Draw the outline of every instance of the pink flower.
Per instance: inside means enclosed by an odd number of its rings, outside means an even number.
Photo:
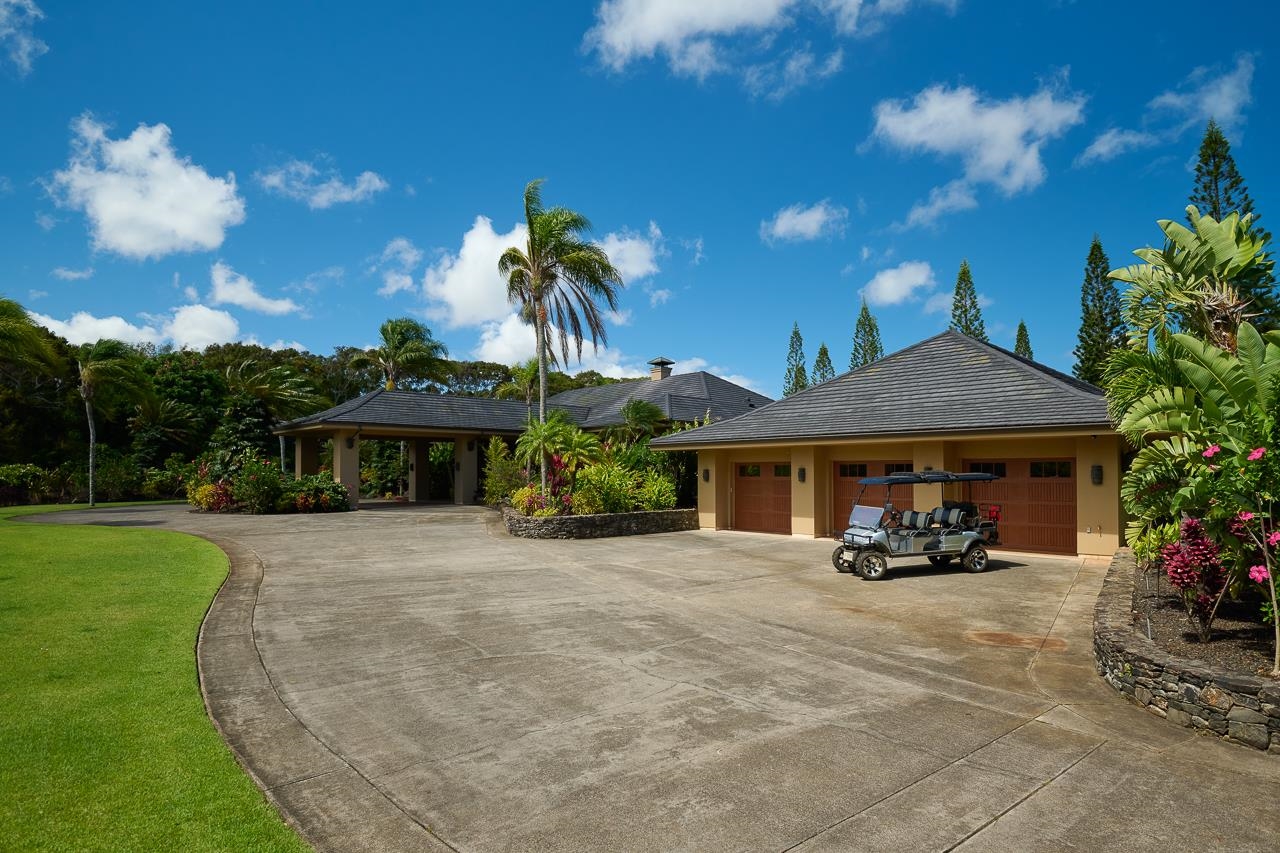
[[[1244,521],[1246,522],[1252,520],[1254,517],[1254,513],[1247,511],[1241,511],[1237,517],[1240,521]]]
[[[1275,531],[1268,536],[1267,541],[1270,546],[1274,547],[1280,544],[1280,531]]]
[[[1269,577],[1269,573],[1267,569],[1264,565],[1254,565],[1249,570],[1249,575],[1250,579],[1256,582],[1261,583],[1265,582]]]
[[[1205,449],[1202,454],[1204,458],[1211,458],[1221,451],[1221,447],[1214,443]]]
[[[1250,461],[1256,461],[1260,459],[1266,454],[1266,447],[1257,447],[1248,454],[1247,459]]]

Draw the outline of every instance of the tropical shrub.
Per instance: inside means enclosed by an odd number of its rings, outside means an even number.
[[[1195,623],[1202,643],[1209,641],[1213,619],[1227,587],[1226,576],[1219,548],[1208,535],[1201,520],[1189,517],[1182,524],[1178,541],[1164,547],[1161,552],[1166,573],[1172,585],[1179,591],[1188,615]]]
[[[33,494],[37,492],[46,474],[43,469],[31,464],[0,465],[0,506],[18,505],[33,502]]]
[[[233,503],[230,485],[226,482],[221,481],[214,483],[206,483],[200,484],[188,491],[188,502],[201,510],[211,512],[221,512],[229,510]]]
[[[676,506],[677,498],[677,489],[674,480],[666,474],[654,471],[648,471],[643,475],[635,492],[635,499],[639,509],[651,511],[672,509]]]
[[[246,452],[240,464],[239,469],[233,477],[230,486],[232,498],[239,507],[250,514],[265,514],[275,511],[277,502],[282,493],[281,475],[277,465],[270,460],[262,458],[251,452]]]
[[[490,506],[498,506],[508,501],[513,492],[527,484],[528,479],[521,464],[513,458],[511,451],[506,442],[499,437],[493,436],[486,448],[484,472],[484,502]]]
[[[608,513],[629,512],[636,506],[636,478],[634,472],[615,462],[605,462],[584,468],[577,476],[577,491],[585,491],[589,493],[585,499],[600,507],[599,511]]]
[[[345,486],[334,481],[330,473],[321,473],[283,481],[281,494],[276,503],[276,510],[280,512],[296,512],[303,513],[348,511],[350,507],[349,496]]]

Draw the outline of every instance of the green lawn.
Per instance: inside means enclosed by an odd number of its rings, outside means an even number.
[[[0,793],[0,850],[307,850],[306,846],[282,821],[238,765],[206,716],[197,681],[194,650],[199,624],[228,567],[225,556],[212,544],[182,534],[144,529],[25,524],[6,520],[34,509],[0,509]]]

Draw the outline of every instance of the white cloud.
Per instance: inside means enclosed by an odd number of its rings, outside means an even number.
[[[1099,135],[1075,160],[1075,165],[1084,166],[1092,163],[1109,161],[1128,151],[1154,146],[1161,140],[1155,133],[1117,128],[1111,128]]]
[[[1167,113],[1178,123],[1174,132],[1179,134],[1191,127],[1201,126],[1211,118],[1228,130],[1238,127],[1243,121],[1244,109],[1252,103],[1251,87],[1254,70],[1254,60],[1251,54],[1242,54],[1237,57],[1235,67],[1229,71],[1216,74],[1213,68],[1197,67],[1180,86],[1156,96],[1147,106],[1151,113]]]
[[[255,336],[252,335],[244,339],[243,343],[257,346],[261,346],[274,351],[279,351],[288,349],[292,349],[301,352],[307,351],[306,347],[298,341],[286,341],[282,339],[278,339],[273,342],[268,344],[264,344]]]
[[[283,290],[301,293],[317,293],[325,286],[326,282],[340,282],[346,273],[342,266],[333,265],[307,275],[303,280],[285,285]]]
[[[507,297],[507,285],[498,272],[498,258],[510,246],[524,247],[527,233],[524,224],[518,224],[505,234],[495,232],[489,219],[478,215],[471,228],[464,234],[461,247],[456,254],[442,250],[437,261],[427,268],[423,281],[423,291],[429,302],[427,317],[442,320],[450,327],[467,326],[503,320],[511,310]]]
[[[57,219],[50,214],[41,212],[35,215],[35,222],[42,230],[47,232],[52,230],[57,225]]]
[[[1059,136],[1083,120],[1084,96],[1067,94],[1060,97],[1046,87],[1028,97],[1013,97],[1002,101],[986,99],[969,86],[950,88],[936,84],[918,93],[910,103],[885,99],[876,105],[874,136],[894,147],[910,152],[921,151],[962,159],[965,180],[971,184],[992,183],[1008,195],[1032,189],[1042,183],[1046,173],[1039,154],[1044,143]]]
[[[716,73],[741,73],[748,89],[758,94],[782,96],[805,82],[835,73],[843,61],[838,49],[819,64],[807,47],[797,49],[781,48],[780,54],[762,63],[751,59],[771,50],[778,36],[792,26],[798,16],[818,17],[838,35],[870,34],[888,17],[903,13],[914,3],[910,0],[700,0],[604,0],[596,8],[596,23],[584,36],[584,47],[597,55],[604,67],[621,72],[631,63],[663,56],[673,74],[703,80]],[[953,8],[956,0],[935,0],[935,4]]]
[[[625,326],[630,325],[633,313],[630,309],[615,311],[607,311],[606,315],[611,323],[616,326]]]
[[[28,311],[33,321],[65,339],[73,345],[96,342],[101,339],[112,338],[132,344],[149,343],[160,343],[163,339],[163,334],[150,325],[137,326],[118,316],[96,317],[86,312],[76,312],[68,321],[60,321],[50,316]]]
[[[33,301],[47,297],[50,294],[46,291],[35,289],[28,290],[28,300]]]
[[[661,231],[657,224],[651,221],[648,226],[647,234],[643,235],[627,230],[607,234],[599,243],[616,269],[620,272],[625,283],[629,283],[653,276],[659,272],[658,259],[668,254]]]
[[[832,204],[828,198],[808,207],[798,203],[781,209],[769,220],[761,221],[759,231],[761,240],[769,244],[780,241],[792,242],[809,241],[842,233],[848,218],[848,208]]]
[[[937,284],[930,263],[922,261],[906,261],[895,267],[878,272],[860,291],[870,306],[888,306],[918,299],[921,293],[932,291]]]
[[[388,182],[375,172],[365,171],[358,175],[353,182],[346,183],[328,156],[321,155],[314,163],[295,159],[282,165],[256,173],[254,177],[264,189],[307,204],[312,209],[325,209],[337,204],[365,201],[390,187]]]
[[[217,179],[186,158],[179,158],[171,143],[171,131],[165,124],[139,125],[127,139],[109,140],[104,126],[85,114],[73,123],[72,155],[66,169],[55,173],[48,189],[61,204],[84,211],[90,221],[94,247],[137,259],[156,258],[175,252],[211,250],[221,246],[227,228],[245,221],[244,201],[237,195],[234,173]]]
[[[1209,119],[1214,119],[1227,131],[1238,129],[1245,121],[1244,111],[1252,102],[1251,89],[1254,71],[1254,57],[1250,54],[1239,54],[1232,69],[1196,67],[1179,86],[1158,95],[1149,101],[1141,121],[1141,129],[1111,128],[1099,135],[1075,160],[1077,167],[1110,160],[1130,151],[1174,142],[1190,129],[1202,129]]]
[[[820,62],[808,48],[797,50],[778,60],[750,66],[744,72],[744,84],[752,95],[774,101],[780,101],[797,89],[816,81],[826,79],[838,73],[843,67],[843,50],[837,49]]]
[[[17,69],[20,76],[25,76],[31,72],[34,60],[48,51],[48,45],[34,35],[35,24],[44,18],[43,12],[33,0],[0,0],[0,45]]]
[[[380,272],[383,284],[376,292],[382,296],[390,296],[399,292],[413,289],[414,285],[413,273],[424,258],[424,253],[406,237],[396,237],[388,242],[379,259],[371,268],[370,272]]]
[[[1008,196],[1034,189],[1044,181],[1046,173],[1041,157],[1042,147],[1082,121],[1086,97],[1043,87],[1031,96],[997,100],[985,98],[973,88],[936,85],[919,92],[911,101],[883,100],[874,107],[875,123],[873,137],[899,150],[960,158],[964,176],[932,191],[928,200],[915,204],[905,225],[933,223],[941,214],[977,207],[974,189],[979,184],[992,184]]]
[[[202,350],[213,344],[235,341],[239,333],[238,322],[228,312],[197,304],[184,306],[175,309],[171,319],[164,325],[164,336],[172,341],[175,346],[182,349]]]
[[[693,256],[690,261],[691,265],[695,266],[699,265],[704,259],[704,239],[700,236],[692,239],[681,240],[682,247],[692,252]]]
[[[942,186],[931,189],[928,199],[914,204],[907,216],[902,228],[933,225],[942,215],[976,208],[978,205],[971,186],[963,180],[954,180]]]
[[[536,355],[536,342],[532,327],[522,321],[517,313],[509,313],[506,317],[483,324],[480,340],[472,351],[472,356],[477,359],[505,364],[514,364],[528,359]],[[581,360],[578,360],[570,340],[570,360],[567,366],[561,365],[560,369],[573,373],[594,369],[603,375],[613,378],[635,377],[647,374],[647,369],[636,359],[626,356],[618,350],[604,347],[594,351],[589,342],[584,346]],[[557,333],[552,329],[552,339],[556,348],[556,359],[560,358]]]
[[[670,300],[672,293],[669,289],[661,288],[652,290],[649,293],[651,307],[655,307],[659,305],[665,304]]]
[[[297,312],[300,306],[289,298],[274,299],[261,295],[253,281],[235,271],[223,261],[216,261],[211,268],[210,275],[212,286],[210,298],[213,304],[228,304],[271,315],[281,315]]]
[[[13,192],[13,184],[11,180],[8,176],[0,175],[0,195],[6,195]]]
[[[77,270],[64,267],[57,267],[49,273],[58,279],[66,281],[85,280],[91,278],[94,273],[93,267]]]
[[[198,289],[193,286],[188,285],[183,288],[183,294],[186,299],[191,302],[197,302],[199,299]]]

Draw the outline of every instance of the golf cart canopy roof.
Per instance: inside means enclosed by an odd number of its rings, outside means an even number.
[[[877,477],[869,477],[859,480],[860,485],[901,485],[958,482],[992,481],[998,479],[996,475],[989,473],[956,473],[941,471],[928,471],[924,472],[905,472]]]

